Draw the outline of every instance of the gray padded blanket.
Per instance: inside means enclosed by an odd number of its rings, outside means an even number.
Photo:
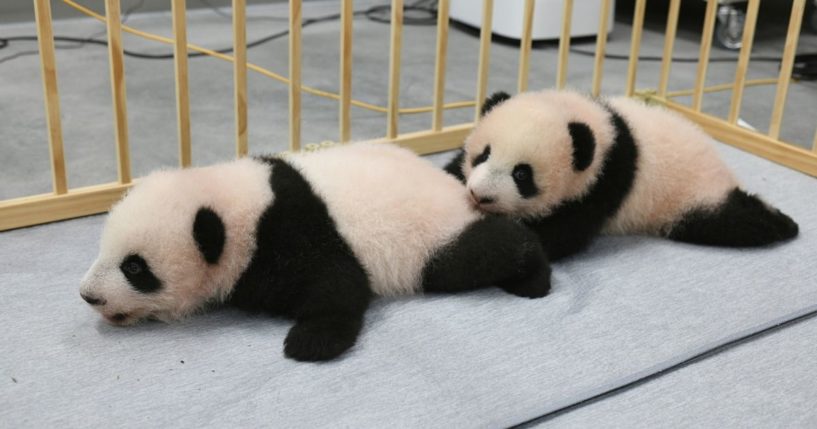
[[[738,250],[698,247],[643,237],[608,237],[600,240],[586,253],[555,266],[553,294],[541,300],[519,299],[494,289],[454,296],[430,296],[378,301],[372,306],[359,344],[341,360],[323,364],[301,364],[282,358],[282,342],[290,322],[221,309],[177,324],[148,323],[130,329],[106,326],[78,297],[78,281],[95,256],[103,218],[92,217],[0,234],[0,295],[4,304],[0,316],[0,421],[4,427],[40,427],[45,425],[142,427],[149,426],[197,427],[202,425],[298,427],[499,427],[524,422],[667,366],[695,352],[817,303],[817,209],[817,180],[727,147],[719,148],[750,190],[761,194],[801,223],[801,236],[792,243],[770,249]],[[817,411],[811,406],[797,410],[813,416]]]

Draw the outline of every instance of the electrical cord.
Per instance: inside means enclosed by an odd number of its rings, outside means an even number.
[[[749,58],[753,62],[781,62],[783,57],[758,57],[754,56]],[[677,63],[697,63],[701,60],[699,58],[683,57],[672,57],[671,61]],[[736,62],[740,59],[737,57],[717,57],[708,59],[710,63],[715,62]],[[624,60],[629,61],[629,55],[615,54],[605,53],[604,58],[612,60]],[[659,62],[663,61],[663,57],[659,56],[639,56],[637,60],[647,62]],[[587,56],[595,56],[595,51],[587,51],[571,47],[570,52],[580,55]]]
[[[436,9],[421,5],[428,0],[421,0],[410,5],[404,6],[404,25],[436,25]],[[372,21],[382,23],[390,23],[390,5],[377,5],[369,8],[353,12],[354,17],[363,16]],[[77,47],[56,47],[60,49],[71,49],[80,47],[86,44],[108,46],[107,40],[92,37],[82,38],[67,36],[54,36],[55,41],[78,43]],[[124,55],[135,58],[154,60],[175,58],[173,53],[154,54],[124,49]],[[288,35],[290,30],[286,29],[247,43],[247,49],[253,48]],[[302,21],[302,28],[315,24],[339,20],[341,16],[340,12],[314,18],[307,18]],[[0,49],[7,47],[11,41],[37,41],[37,36],[25,36],[0,37]],[[232,18],[230,14],[225,13],[206,0],[198,0],[220,16]],[[0,63],[14,59],[21,56],[37,54],[39,51],[24,51],[0,59]],[[129,9],[123,16],[123,23],[127,16],[143,4],[145,0],[141,0],[134,8]],[[187,57],[192,58],[206,56],[210,54],[199,52],[189,52]],[[233,47],[212,50],[218,53],[227,54],[233,52]],[[269,19],[278,18],[269,16]]]
[[[420,0],[412,4],[404,6],[404,25],[436,25],[437,19],[436,1]],[[390,24],[390,16],[391,6],[387,4],[373,6],[364,10],[354,11],[354,16],[364,16],[371,21],[386,24]],[[75,49],[88,44],[103,46],[107,46],[107,41],[103,39],[98,39],[94,36],[83,38],[67,36],[54,36],[54,40],[78,44],[74,46],[57,46],[57,49]],[[155,54],[126,50],[122,51],[126,56],[143,59],[171,59],[175,56],[171,53]],[[247,43],[247,49],[256,47],[288,35],[290,30],[286,29]],[[304,19],[301,28],[320,23],[334,21],[340,19],[341,15],[337,13],[319,17]],[[12,41],[37,41],[37,36],[13,36],[11,37],[0,37],[0,50],[9,46]],[[232,19],[232,15],[223,11],[208,0],[197,0],[216,14],[225,18]],[[0,59],[0,64],[22,56],[38,54],[36,49],[17,53]],[[781,62],[783,57],[750,57],[751,62]],[[605,53],[604,59],[629,61],[629,56],[621,54]],[[708,59],[710,63],[723,62],[737,62],[739,57],[716,57]],[[123,24],[132,13],[142,7],[145,0],[142,0],[123,14]],[[695,63],[700,62],[698,58],[673,57],[671,61],[677,63]],[[664,59],[660,56],[639,56],[637,60],[645,62],[660,62]],[[589,56],[595,56],[595,51],[587,51],[571,47],[570,52],[578,55]],[[260,16],[256,19],[289,20],[285,17]],[[193,58],[209,55],[201,52],[189,52],[188,57]],[[212,50],[219,53],[227,54],[233,51],[232,47]]]
[[[106,30],[102,30],[85,38],[63,37],[64,36],[55,37],[53,40],[74,43],[71,45],[55,45],[56,49],[64,50],[69,49],[77,49],[89,44],[94,44],[93,40],[101,35],[105,34]],[[37,41],[37,36],[16,36],[5,38],[0,37],[0,50],[7,47],[13,41]],[[121,22],[125,24],[132,14],[143,7],[145,0],[139,0],[136,4],[126,9],[122,15]],[[0,64],[20,57],[39,54],[38,50],[23,51],[4,57],[0,58]]]

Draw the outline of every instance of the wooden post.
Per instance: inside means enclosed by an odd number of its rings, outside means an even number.
[[[51,166],[53,192],[57,194],[65,194],[67,190],[67,182],[61,125],[59,96],[58,91],[55,52],[51,19],[50,0],[35,0],[34,5],[42,75],[43,91],[45,100],[46,122],[48,130],[48,137]]]
[[[290,151],[296,151],[300,149],[301,139],[301,41],[302,17],[302,7],[301,0],[290,0],[289,23],[289,77],[290,81],[289,92]]]
[[[557,88],[561,89],[565,87],[567,80],[567,72],[571,32],[571,27],[573,12],[573,0],[562,0],[564,1],[562,13],[562,25],[559,43],[558,60],[556,84]]]
[[[188,61],[187,52],[186,17],[185,0],[172,0],[172,23],[174,39],[174,66],[178,131],[179,161],[181,167],[187,167],[191,165],[191,138],[189,104]]]
[[[670,4],[665,33],[665,38],[660,75],[658,87],[658,96],[662,98],[666,98],[668,83],[672,62],[672,58],[674,46],[674,41],[676,36],[680,5],[680,0],[671,0]]]
[[[635,91],[636,76],[638,64],[638,57],[640,49],[644,17],[645,12],[646,0],[636,0],[635,12],[634,13],[628,69],[627,80],[626,84],[625,95],[632,96]]]
[[[755,28],[760,0],[749,0],[742,41],[742,45],[737,66],[728,119],[731,124],[737,124],[746,80],[746,75],[753,43]]]
[[[698,66],[693,94],[692,108],[696,111],[700,111],[702,106],[703,90],[705,86],[706,75],[709,61],[717,9],[718,5],[718,0],[707,0],[707,5],[703,31],[701,41]]]
[[[435,68],[434,95],[432,118],[432,131],[440,131],[443,126],[444,94],[445,90],[445,79],[448,33],[449,5],[449,0],[438,0],[437,38]]]
[[[794,57],[796,52],[802,20],[805,8],[805,0],[794,0],[792,7],[788,30],[784,50],[773,109],[770,123],[769,136],[774,139],[778,139],[780,132],[787,94],[792,72]]]
[[[353,18],[353,0],[342,0],[341,11],[341,28],[340,51],[340,106],[339,119],[340,133],[339,142],[347,142],[351,139],[350,122],[351,94],[352,64]]]
[[[248,152],[247,115],[247,67],[246,44],[246,19],[245,0],[232,0],[233,31],[234,67],[234,94],[236,138],[236,151],[237,157],[241,157],[246,156]]]
[[[487,96],[487,84],[490,61],[490,51],[492,31],[493,0],[483,0],[482,15],[482,24],[480,32],[480,45],[477,84],[475,114],[475,121],[479,120],[481,111],[481,107]]]
[[[534,5],[534,0],[525,0],[523,22],[523,31],[520,43],[520,55],[518,75],[518,92],[523,92],[527,90],[528,84],[528,79],[530,64],[529,64],[532,45],[532,32]]]
[[[403,14],[403,0],[392,0],[391,7],[391,35],[389,71],[388,115],[387,128],[387,138],[392,139],[396,138],[398,134],[399,104],[400,69],[401,57]]]
[[[594,68],[592,86],[592,95],[596,97],[600,95],[603,73],[604,56],[606,52],[606,48],[608,32],[608,25],[611,9],[611,0],[601,0],[601,12],[599,20],[599,26],[596,43],[596,49],[594,61]]]
[[[120,8],[119,0],[105,0],[109,59],[109,67],[112,90],[113,107],[116,149],[118,164],[118,178],[120,184],[126,184],[131,182],[131,171],[128,138],[128,127],[126,101],[126,89],[124,63],[121,33]]]

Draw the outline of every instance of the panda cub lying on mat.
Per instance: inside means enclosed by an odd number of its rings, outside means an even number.
[[[482,107],[482,116],[459,154],[445,169],[465,182],[473,199],[483,211],[507,214],[522,220],[539,234],[552,260],[564,257],[584,249],[598,233],[657,235],[684,242],[721,246],[759,246],[796,237],[799,228],[791,218],[739,188],[737,180],[717,155],[710,138],[694,124],[662,108],[654,108],[626,97],[597,101],[574,92],[553,90],[520,94],[513,97],[501,92],[491,96]]]
[[[371,295],[395,295],[421,292],[455,292],[495,285],[515,295],[533,298],[547,295],[550,285],[550,267],[536,234],[508,219],[483,215],[472,206],[463,186],[446,173],[407,150],[386,144],[356,143],[313,152],[270,158],[244,159],[208,167],[156,172],[142,179],[110,213],[102,236],[99,256],[82,281],[81,296],[113,325],[129,325],[147,317],[167,321],[187,316],[211,302],[227,302],[242,308],[296,319],[285,340],[285,355],[296,360],[314,361],[334,358],[355,344]]]

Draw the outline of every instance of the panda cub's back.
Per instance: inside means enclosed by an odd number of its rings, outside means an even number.
[[[715,205],[722,201],[727,192],[737,186],[737,181],[727,167],[720,159],[710,137],[696,125],[661,107],[649,106],[640,101],[625,97],[616,97],[608,100],[609,105],[625,119],[631,129],[638,151],[636,177],[631,191],[615,217],[609,221],[605,229],[606,233],[658,233],[661,228],[673,222],[690,209]]]
[[[391,295],[416,292],[420,288],[422,272],[426,262],[433,253],[452,239],[469,224],[481,216],[470,205],[465,189],[458,181],[430,163],[407,150],[392,145],[372,143],[354,143],[330,150],[290,155],[285,159],[299,170],[311,185],[314,191],[326,204],[339,232],[350,246],[370,277],[372,291],[380,295]]]

